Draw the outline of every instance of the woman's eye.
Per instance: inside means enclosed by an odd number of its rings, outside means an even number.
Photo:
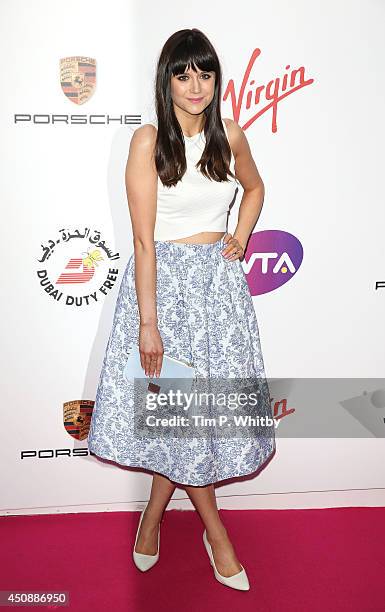
[[[178,79],[179,80],[184,81],[189,78],[188,75],[181,75],[177,77]],[[205,73],[200,76],[204,78],[204,80],[209,80],[207,79],[211,78],[211,75],[207,73]]]

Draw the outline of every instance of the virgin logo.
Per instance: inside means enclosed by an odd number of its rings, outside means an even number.
[[[277,111],[278,103],[286,97],[303,88],[313,83],[314,79],[305,79],[305,68],[302,66],[291,70],[282,77],[277,77],[271,80],[265,85],[258,85],[255,80],[250,78],[255,63],[262,51],[258,48],[253,51],[246,69],[238,95],[236,89],[233,79],[230,79],[225,92],[223,100],[226,101],[229,96],[232,106],[234,121],[238,123],[242,111],[246,110],[254,113],[241,128],[245,130],[262,115],[272,108],[272,132],[277,132]],[[289,64],[284,68],[287,72],[290,68]]]
[[[290,280],[297,272],[303,260],[303,249],[299,240],[293,234],[278,230],[265,230],[251,235],[245,254],[244,260],[242,266],[246,275],[247,280],[251,295],[254,296],[267,293],[281,286]]]

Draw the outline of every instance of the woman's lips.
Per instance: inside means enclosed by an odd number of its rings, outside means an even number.
[[[198,103],[202,101],[203,99],[203,97],[199,98],[189,98],[188,100],[193,103]]]

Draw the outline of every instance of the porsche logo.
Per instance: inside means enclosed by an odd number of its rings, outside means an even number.
[[[94,404],[94,401],[90,400],[74,400],[63,403],[63,414],[64,426],[68,434],[77,440],[83,440],[87,437],[89,432],[92,412]]]
[[[80,105],[88,101],[92,96],[95,90],[96,84],[96,60],[92,58],[79,56],[73,56],[60,59],[60,78],[62,90],[68,99],[74,103]]]

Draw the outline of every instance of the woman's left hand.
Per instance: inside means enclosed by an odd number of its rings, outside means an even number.
[[[232,234],[226,233],[224,237],[224,242],[226,245],[221,254],[227,259],[233,261],[240,258],[244,257],[244,250],[243,248],[236,238],[232,237]]]

